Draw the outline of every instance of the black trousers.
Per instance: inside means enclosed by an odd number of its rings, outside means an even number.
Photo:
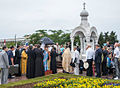
[[[87,70],[87,74],[85,75],[89,76],[93,76],[93,74],[92,63],[93,59],[88,59],[87,61],[89,65],[88,69]]]
[[[21,76],[21,61],[19,61],[18,73],[18,76]]]
[[[101,63],[95,63],[96,67],[96,71],[97,73],[96,77],[101,77],[101,71],[100,67]]]
[[[107,65],[107,58],[104,58],[103,62],[102,63],[102,75],[104,76],[108,74]]]
[[[19,65],[18,68],[18,74],[15,75],[17,76],[21,76],[21,59],[18,59],[17,63],[15,63]]]
[[[82,74],[83,72],[83,64],[84,64],[82,60],[78,61],[80,62],[79,65],[79,70],[80,72],[78,73]]]

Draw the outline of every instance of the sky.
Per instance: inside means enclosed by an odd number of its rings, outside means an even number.
[[[4,0],[0,0],[0,39],[13,38],[15,38],[14,37],[16,33],[17,37],[22,37],[27,34],[31,34],[40,29],[50,29],[57,30],[59,29],[68,30],[72,31],[71,30],[80,25],[80,12],[82,11],[83,7],[83,2],[85,1],[86,3],[86,9],[89,13],[89,15],[88,20],[91,26],[95,26],[97,29],[99,34],[101,32],[112,31],[112,30],[116,32],[119,37],[120,31],[120,0]]]

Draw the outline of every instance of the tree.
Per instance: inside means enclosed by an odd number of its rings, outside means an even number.
[[[12,42],[7,42],[6,45],[9,49],[11,46],[15,46],[15,42],[14,41]]]
[[[101,32],[98,40],[98,44],[100,44],[101,48],[104,42],[105,42],[103,32]]]
[[[65,33],[61,30],[49,30],[49,32],[53,33],[49,35],[49,39],[50,38],[56,43],[62,44],[61,43],[61,39],[62,41],[61,36]]]
[[[42,37],[46,36],[47,37],[48,36],[47,31],[48,30],[37,30],[36,33],[37,33]]]
[[[62,33],[61,40],[60,44],[67,44],[65,43],[70,42],[70,33],[64,33],[63,35]]]
[[[113,43],[118,42],[116,32],[114,32],[112,31],[109,36],[109,40],[110,44],[115,44]]]
[[[79,36],[75,36],[74,43],[75,47],[77,45],[75,44],[80,45],[80,40]]]
[[[109,34],[109,32],[105,32],[103,35],[103,32],[101,32],[99,38],[98,43],[100,44],[101,48],[105,42],[106,43],[108,40],[110,43],[111,44],[115,44],[113,43],[118,42],[116,32],[111,31]]]
[[[105,42],[109,41],[109,32],[105,32],[104,35],[104,41],[105,39],[104,43]]]
[[[48,37],[52,39],[54,43],[58,43],[57,42],[61,45],[62,44],[66,44],[66,42],[70,42],[70,31],[66,30],[68,31],[64,30],[65,31],[61,30],[37,30],[36,32],[31,35],[30,36],[29,38],[30,42],[28,43],[33,44],[39,44],[40,43],[40,39],[44,37]],[[104,32],[106,33],[101,32],[99,38],[98,43],[100,44],[101,48],[105,42],[106,43],[108,41],[111,43],[109,44],[113,44],[118,41],[117,38],[116,32],[115,32],[111,31],[113,32],[108,33],[110,32]],[[78,45],[80,45],[80,41],[79,36],[76,36],[74,41],[74,45],[76,45],[78,42]]]
[[[40,43],[40,39],[43,37],[47,37],[48,36],[47,31],[48,30],[38,30],[29,37],[30,41],[29,43],[32,44],[39,44]]]
[[[57,43],[61,44],[65,44],[63,43],[70,41],[70,36],[69,38],[70,34],[71,33],[64,33],[64,31],[60,30],[47,30],[49,31],[46,30],[38,30],[29,37],[30,41],[29,43],[32,44],[36,44],[40,43],[40,39],[43,37],[47,37],[51,38],[54,42],[55,43],[59,42]],[[48,33],[49,32],[49,35]]]

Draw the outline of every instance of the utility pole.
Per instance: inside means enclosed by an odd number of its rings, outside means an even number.
[[[17,46],[16,39],[16,33],[15,36],[15,46]]]

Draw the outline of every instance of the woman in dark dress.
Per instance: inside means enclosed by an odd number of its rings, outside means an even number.
[[[56,57],[58,54],[56,52],[55,48],[53,48],[50,55],[51,55],[51,56],[50,69],[51,69],[53,74],[57,73],[57,68],[56,61]]]
[[[40,45],[37,45],[37,48],[34,49],[35,57],[35,77],[39,77],[45,75],[43,63],[43,57],[44,59],[43,54],[43,53],[41,49],[40,50]]]
[[[35,70],[34,71],[35,65],[35,55],[33,49],[32,51],[33,47],[34,46],[29,46],[29,48],[27,52],[28,57],[27,62],[27,70],[26,77],[29,78],[34,78],[34,74]]]
[[[102,75],[105,76],[108,74],[107,65],[107,57],[108,55],[107,46],[104,46],[103,55],[104,56],[102,64]]]

